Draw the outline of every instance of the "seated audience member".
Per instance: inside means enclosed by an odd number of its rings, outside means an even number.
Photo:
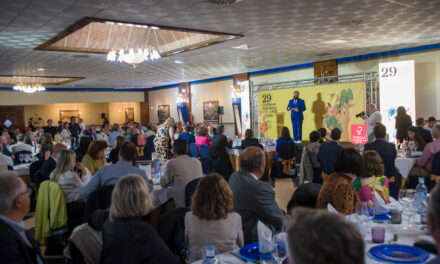
[[[3,146],[3,150],[2,153],[7,156],[11,156],[12,154],[9,149],[8,147],[11,141],[11,138],[7,130],[4,130],[2,133],[3,140],[2,142]]]
[[[232,173],[232,167],[227,150],[232,148],[232,141],[228,140],[228,139],[224,134],[225,130],[224,125],[219,125],[217,128],[217,132],[214,136],[212,140],[211,151],[211,157],[216,163],[215,167],[215,171],[223,176],[227,181]]]
[[[281,137],[277,139],[277,143],[276,148],[277,152],[279,151],[279,147],[282,143],[289,142],[293,142],[295,141],[291,138],[289,129],[287,127],[283,127],[281,131]],[[278,156],[278,154],[276,158],[277,160]]]
[[[112,147],[114,147],[115,141],[118,136],[122,136],[121,131],[120,133],[120,128],[118,124],[114,124],[111,129],[111,131],[108,137],[109,139],[109,145]]]
[[[107,159],[108,162],[114,164],[118,162],[119,160],[119,152],[121,147],[123,143],[127,141],[125,137],[123,136],[118,136],[117,138],[116,136],[115,144],[114,148],[110,151],[109,158],[110,159]]]
[[[87,126],[84,122],[82,118],[79,118],[78,123],[81,130],[83,132],[87,130]]]
[[[92,143],[92,139],[89,137],[81,137],[79,143],[79,147],[75,150],[77,157],[77,162],[81,162],[83,158],[87,153]]]
[[[47,160],[50,155],[51,155],[53,147],[54,144],[52,135],[48,133],[46,133],[41,136],[39,151],[39,160]]]
[[[212,173],[202,178],[199,182],[196,190],[194,194],[190,212],[186,213],[185,218],[185,240],[190,253],[193,254],[190,258],[195,259],[203,258],[204,246],[209,245],[214,245],[220,253],[226,252],[243,247],[243,235],[241,218],[239,214],[233,211],[233,194],[227,183],[222,176],[216,173]]]
[[[172,190],[175,203],[176,207],[185,207],[185,188],[188,183],[192,180],[203,176],[202,167],[200,162],[198,159],[192,158],[187,155],[188,151],[189,151],[187,142],[183,139],[179,139],[174,142],[173,148],[175,157],[168,161],[165,166],[165,170],[164,174],[160,179],[160,183],[163,188],[167,188],[169,184],[173,184]]]
[[[38,153],[38,139],[39,141],[38,134],[35,132],[31,134],[31,144],[30,144],[32,147],[32,151],[34,155]]]
[[[4,154],[3,155],[4,141],[4,137],[2,136],[0,136],[0,165],[3,164],[7,166],[13,167],[13,162],[11,157]]]
[[[432,129],[437,125],[437,121],[435,117],[431,116],[432,117],[429,117],[427,121],[428,121],[426,125],[424,126],[424,130],[425,129],[432,133]]]
[[[101,263],[111,264],[112,263],[129,263],[133,264],[154,263],[181,263],[180,258],[172,253],[159,236],[154,228],[146,221],[141,218],[146,215],[152,210],[153,206],[150,199],[149,190],[147,185],[143,178],[136,174],[128,174],[120,179],[117,183],[112,194],[111,205],[109,211],[109,218],[105,221],[102,232],[103,246],[101,257]]]
[[[320,144],[324,143],[327,139],[327,130],[324,128],[320,128],[316,131],[319,132],[320,136],[319,142]]]
[[[178,139],[182,139],[186,140],[187,144],[195,143],[195,136],[192,134],[190,134],[190,127],[185,125],[183,133],[180,134],[178,138]]]
[[[22,263],[43,264],[45,261],[42,256],[39,245],[37,244],[32,235],[28,233],[23,223],[23,219],[30,210],[30,193],[22,179],[13,172],[6,171],[0,173],[0,257],[1,263]]]
[[[250,146],[255,146],[260,148],[263,149],[263,147],[259,142],[257,138],[254,138],[254,133],[252,129],[247,129],[245,132],[245,139],[242,140],[241,143],[240,149],[244,149]]]
[[[23,151],[32,152],[32,146],[31,146],[25,142],[26,138],[25,139],[25,134],[19,134],[15,137],[17,138],[17,143],[11,146],[11,150],[14,155],[15,153]]]
[[[47,122],[47,127],[46,125],[43,129],[44,133],[46,133],[51,134],[52,138],[54,138],[56,133],[58,132],[58,128],[57,127],[52,125],[53,123],[52,119],[48,119]]]
[[[389,203],[389,185],[387,177],[384,174],[384,166],[382,160],[377,152],[369,150],[371,151],[364,151],[362,154],[362,172],[361,177],[356,178],[353,183],[360,201],[367,202],[368,208],[374,208],[375,199],[374,195],[376,193],[380,195],[386,203]]]
[[[81,196],[81,189],[90,181],[91,175],[90,171],[84,167],[81,163],[76,163],[76,155],[74,151],[65,149],[58,154],[56,167],[50,176],[51,180],[59,184],[65,199],[67,210],[67,215],[68,219],[82,218],[84,212],[85,206]],[[79,168],[82,172],[82,177],[80,178],[74,170],[75,166]]]
[[[438,152],[440,152],[440,125],[436,125],[432,130],[432,134],[434,139],[434,141],[426,145],[424,150],[422,154],[418,160],[417,161],[417,165],[424,168],[429,172],[433,171],[432,170],[432,164],[434,155]]]
[[[96,135],[96,139],[99,140],[105,141],[108,145],[109,143],[109,138],[104,128],[102,128],[98,131],[97,131]]]
[[[425,142],[427,144],[433,141],[433,140],[431,132],[423,128],[424,124],[424,118],[421,117],[416,119],[416,126],[419,133],[422,138]]]
[[[155,136],[157,131],[157,126],[155,124],[149,123],[147,126],[147,130],[145,134],[145,137],[148,138],[150,136]]]
[[[234,209],[241,217],[245,244],[253,243],[258,241],[257,223],[260,221],[270,228],[274,232],[280,231],[282,227],[284,214],[278,205],[275,199],[275,194],[273,189],[269,183],[259,180],[265,172],[265,161],[266,159],[264,151],[257,147],[247,147],[240,156],[240,162],[241,170],[232,174],[228,183],[233,193]]]
[[[362,162],[360,154],[355,149],[343,149],[336,160],[334,171],[323,184],[318,197],[317,208],[326,208],[329,203],[340,213],[347,215],[355,213],[356,204],[358,197],[355,189],[352,183],[355,178],[361,175],[362,167]]]
[[[391,143],[385,142],[386,131],[386,127],[382,124],[376,124],[373,129],[373,133],[375,137],[375,141],[370,143],[366,144],[364,148],[365,151],[369,150],[373,150],[377,152],[380,156],[384,165],[385,175],[388,179],[389,183],[389,189],[390,195],[396,199],[398,199],[398,192],[397,183],[395,177],[395,160],[397,156],[395,145]]]
[[[289,254],[289,262],[296,264],[320,264],[324,263],[345,264],[361,264],[365,263],[364,246],[364,240],[359,232],[353,224],[343,216],[323,210],[316,210],[304,208],[296,208],[292,214],[292,220],[287,231]]]
[[[209,122],[208,126],[207,124],[208,132],[208,136],[211,141],[212,141],[212,139],[216,133],[215,130],[214,126],[213,126],[212,122]]]
[[[438,185],[433,188],[428,199],[428,203],[427,222],[429,232],[432,236],[434,240],[437,247],[437,251],[440,252],[440,186]],[[426,264],[440,264],[440,256],[435,256],[437,257],[431,260]]]
[[[53,150],[50,157],[46,160],[44,162],[41,167],[40,172],[42,176],[42,181],[50,179],[50,175],[57,165],[57,157],[59,153],[63,150],[67,149],[67,148],[64,144],[58,143],[53,147]]]
[[[200,127],[198,131],[197,132],[197,137],[195,142],[198,147],[200,153],[200,145],[204,144],[211,148],[211,142],[208,137],[208,131],[207,127]]]
[[[315,183],[306,183],[308,184],[303,184],[298,187],[293,194],[287,206],[287,211],[290,216],[292,210],[297,207],[317,208],[316,207],[317,201],[321,187],[321,184]]]
[[[92,138],[92,140],[95,140],[96,138],[96,129],[95,127],[90,125],[91,126],[86,126],[86,129],[82,131],[82,136],[88,136]]]
[[[137,174],[141,176],[148,184],[148,180],[146,176],[145,171],[132,165],[132,161],[135,159],[137,152],[136,146],[131,142],[124,142],[120,149],[119,156],[119,160],[116,164],[112,164],[104,166],[102,166],[92,178],[90,182],[85,186],[81,189],[82,197],[86,203],[91,193],[97,189],[102,186],[111,185],[115,185],[118,180],[123,176],[127,174]]]
[[[408,131],[407,140],[404,145],[404,149],[411,149],[411,148],[416,151],[423,151],[423,150],[425,146],[425,142],[421,137],[417,128],[413,126],[409,126]]]
[[[98,141],[93,142],[88,151],[88,152],[83,158],[81,162],[87,169],[89,169],[93,176],[97,171],[98,171],[101,166],[106,164],[107,162],[105,155],[105,152],[108,146],[106,142],[97,140]]]
[[[307,149],[309,154],[309,158],[312,164],[314,170],[319,170],[320,166],[318,159],[318,155],[321,144],[319,143],[320,137],[320,136],[319,132],[315,131],[312,131],[309,136],[310,143],[306,146]]]
[[[319,149],[318,155],[317,157],[321,168],[323,172],[323,181],[325,181],[328,176],[334,172],[334,168],[336,160],[339,155],[344,148],[338,143],[341,137],[341,130],[337,128],[333,128],[330,134],[330,141],[322,143]]]

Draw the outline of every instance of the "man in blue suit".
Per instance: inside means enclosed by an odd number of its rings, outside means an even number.
[[[291,111],[291,117],[293,132],[294,139],[295,143],[301,143],[302,137],[302,129],[303,117],[303,113],[306,109],[305,103],[303,99],[299,99],[299,92],[295,90],[294,94],[294,98],[290,100],[288,105],[287,107],[287,111]]]
[[[386,127],[382,124],[376,124],[373,129],[374,136],[376,138],[374,142],[369,143],[365,145],[364,149],[365,151],[369,150],[373,150],[377,152],[380,156],[384,165],[384,175],[388,178],[389,182],[389,187],[390,195],[396,199],[398,199],[398,192],[397,179],[395,179],[396,174],[395,167],[395,160],[397,156],[395,145],[391,143],[385,142],[386,131]]]

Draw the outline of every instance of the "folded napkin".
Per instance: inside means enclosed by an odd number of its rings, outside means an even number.
[[[374,211],[375,215],[378,215],[387,214],[389,211],[385,205],[386,205],[384,199],[376,192],[374,192],[375,206]]]
[[[262,222],[258,221],[257,227],[258,231],[259,247],[259,252],[260,254],[269,253],[273,251],[274,247],[272,240],[272,231],[265,225]]]

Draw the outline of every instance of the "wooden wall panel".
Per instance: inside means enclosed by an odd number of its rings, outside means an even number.
[[[338,71],[337,60],[331,60],[329,61],[315,62],[314,65],[314,78],[324,77],[333,76],[338,76]]]
[[[144,92],[144,102],[141,102],[140,105],[141,119],[141,123],[145,126],[150,122],[149,117],[149,112],[150,108],[149,103],[149,93],[148,89],[145,89]]]
[[[4,124],[5,121],[8,120],[12,122],[12,125],[7,129],[12,130],[18,128],[23,132],[26,125],[24,118],[24,107],[22,106],[10,106],[6,107],[0,107],[0,127],[3,128],[7,128]]]

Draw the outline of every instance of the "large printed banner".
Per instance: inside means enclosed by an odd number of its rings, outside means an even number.
[[[251,127],[250,114],[250,98],[249,85],[249,81],[244,81],[246,82],[241,82],[240,86],[241,88],[241,123],[242,127],[241,130],[242,134],[242,138],[244,138],[246,129],[250,129]]]
[[[397,109],[400,106],[405,107],[407,114],[411,116],[413,123],[415,120],[415,79],[414,60],[406,61],[379,63],[380,96],[380,109],[382,116],[382,122],[386,127],[390,142],[394,142],[396,134],[395,127],[395,121]]]
[[[341,141],[351,142],[351,133],[350,129],[352,124],[362,124],[363,120],[354,116],[365,110],[365,95],[363,82],[353,82],[351,83],[345,83],[286,89],[265,91],[258,92],[259,128],[259,137],[272,138],[272,139],[280,137],[282,128],[286,126],[292,131],[291,115],[287,108],[289,100],[293,98],[293,92],[297,90],[300,94],[300,98],[305,100],[306,110],[304,113],[303,132],[302,140],[308,140],[310,132],[319,128],[323,127],[327,129],[328,133],[334,128],[339,128],[343,131]]]

